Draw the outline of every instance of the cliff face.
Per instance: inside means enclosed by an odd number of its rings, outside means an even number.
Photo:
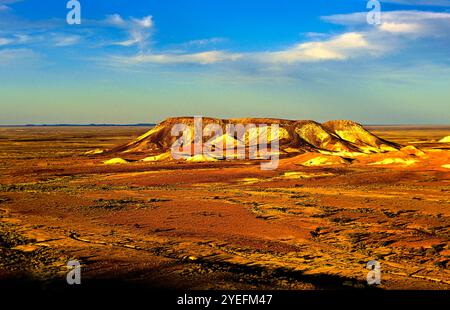
[[[220,148],[228,143],[237,144],[236,135],[227,135],[227,126],[241,124],[245,126],[253,123],[257,127],[265,123],[269,128],[265,131],[247,127],[247,134],[242,141],[246,147],[257,141],[260,135],[267,135],[267,140],[270,141],[270,124],[279,124],[279,141],[281,154],[312,152],[325,152],[342,154],[367,153],[377,153],[399,149],[397,144],[382,139],[372,134],[359,124],[352,121],[345,120],[329,121],[322,124],[309,120],[291,120],[263,118],[228,119],[202,118],[202,128],[210,124],[217,124],[224,133],[215,137],[214,144]],[[172,136],[172,127],[177,124],[183,124],[189,127],[192,134],[194,129],[194,117],[177,117],[167,119],[133,141],[115,148],[108,152],[118,154],[142,154],[147,156],[160,154],[168,152],[173,144],[180,136]],[[203,142],[209,141],[214,134],[203,135]]]

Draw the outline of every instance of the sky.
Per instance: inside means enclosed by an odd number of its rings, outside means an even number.
[[[80,0],[81,24],[67,24],[67,0],[0,0],[0,124],[111,123],[157,123],[169,117],[199,115],[224,118],[249,117],[270,117],[324,121],[334,119],[350,119],[365,124],[450,124],[450,0],[380,0],[380,23],[369,23],[377,7],[365,0],[152,0],[145,1],[101,0]]]

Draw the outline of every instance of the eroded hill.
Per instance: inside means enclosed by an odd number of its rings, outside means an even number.
[[[318,152],[331,155],[350,156],[361,154],[380,153],[399,150],[400,146],[395,143],[381,139],[367,130],[361,125],[355,122],[347,120],[341,120],[329,121],[322,124],[309,120],[294,120],[254,118],[233,119],[202,118],[202,128],[212,124],[220,126],[222,133],[212,132],[203,135],[202,142],[213,143],[215,148],[225,148],[231,145],[235,146],[241,143],[247,148],[256,143],[265,135],[270,147],[271,135],[270,124],[277,124],[279,128],[278,135],[280,156],[288,157],[309,152]],[[105,152],[109,154],[115,154],[120,157],[132,154],[140,154],[148,161],[154,161],[170,159],[170,149],[180,135],[172,135],[172,128],[177,124],[187,125],[191,131],[191,143],[194,143],[194,117],[179,117],[167,119],[136,139],[128,143]],[[240,124],[247,127],[245,136],[238,136],[229,130],[234,125]],[[262,129],[264,125],[268,125],[267,129]]]

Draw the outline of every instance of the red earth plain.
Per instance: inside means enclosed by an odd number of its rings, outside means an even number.
[[[159,155],[167,151],[162,134],[143,134],[168,125],[152,128],[145,127],[0,127],[0,279],[7,282],[24,281],[50,286],[65,282],[68,260],[81,261],[83,284],[110,280],[162,288],[195,289],[293,289],[297,290],[357,288],[366,288],[367,262],[376,259],[381,265],[381,289],[450,289],[450,144],[444,138],[450,135],[450,126],[367,126],[367,138],[377,145],[360,144],[342,131],[341,123],[283,123],[287,136],[298,135],[295,141],[283,144],[278,169],[261,171],[259,160],[208,160],[182,161]],[[316,139],[323,131],[328,135],[326,139]]]

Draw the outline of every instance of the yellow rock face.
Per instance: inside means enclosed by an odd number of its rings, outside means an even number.
[[[281,177],[281,178],[286,179],[296,179],[309,178],[322,177],[329,176],[333,176],[333,174],[331,173],[310,173],[295,171],[288,171],[290,172],[285,172]]]
[[[345,164],[345,162],[342,158],[338,157],[324,156],[318,156],[313,158],[312,158],[302,163],[301,164],[301,165],[306,166],[324,166],[328,165]]]
[[[413,155],[421,157],[425,156],[425,153],[419,149],[413,146],[407,146],[402,148],[399,150],[406,154]]]
[[[394,158],[386,158],[386,159],[376,162],[368,164],[371,165],[391,165],[395,164],[404,165],[408,166],[416,163],[418,161],[413,159]]]
[[[85,155],[92,155],[101,154],[105,151],[101,149],[95,149],[93,150],[92,150],[85,152]]]
[[[189,157],[185,160],[188,162],[211,162],[218,161],[218,159],[211,157],[203,155],[195,155],[190,157]]]
[[[161,161],[169,159],[173,158],[171,157],[171,152],[166,152],[158,155],[146,157],[147,158],[142,159],[143,162],[154,162]]]
[[[13,248],[13,249],[18,250],[24,252],[32,252],[38,249],[39,247],[40,246],[33,245],[27,244],[29,245],[19,245]]]
[[[121,158],[114,158],[106,161],[104,161],[104,164],[108,165],[121,164],[125,164],[129,162]]]
[[[450,143],[450,136],[447,136],[445,137],[440,140],[439,141],[439,142],[444,143]]]

